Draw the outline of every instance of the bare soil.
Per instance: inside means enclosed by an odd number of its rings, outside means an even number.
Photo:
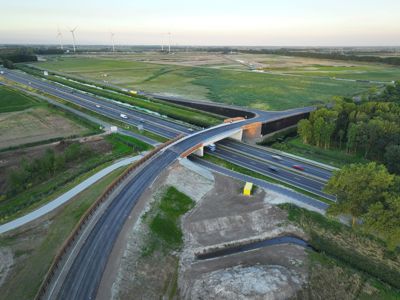
[[[254,195],[247,197],[242,195],[243,183],[220,175],[215,175],[216,181],[214,188],[205,196],[195,208],[184,217],[183,224],[183,229],[185,237],[185,247],[181,256],[180,265],[179,281],[180,295],[184,299],[285,299],[295,294],[307,279],[306,259],[307,255],[304,249],[298,246],[290,245],[278,245],[202,261],[196,259],[195,254],[211,248],[216,249],[249,241],[266,239],[284,235],[293,235],[305,237],[303,232],[298,228],[287,224],[287,216],[285,212],[265,201],[266,193],[261,189],[256,189]]]
[[[88,130],[83,126],[78,124],[60,115],[53,113],[45,108],[33,108],[22,111],[5,113],[0,114],[0,147],[3,148],[24,144],[61,137],[66,137],[74,135],[78,135]]]

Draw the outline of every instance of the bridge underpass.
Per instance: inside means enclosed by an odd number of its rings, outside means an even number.
[[[262,123],[260,122],[255,122],[253,123],[249,123],[245,124],[239,128],[232,129],[212,137],[193,147],[181,154],[181,157],[186,157],[192,154],[202,157],[204,156],[204,147],[208,146],[224,139],[229,138],[239,141],[243,141],[250,140],[261,137]],[[237,121],[246,120],[243,118],[236,118],[232,119],[228,119],[223,122],[225,123],[231,123]]]

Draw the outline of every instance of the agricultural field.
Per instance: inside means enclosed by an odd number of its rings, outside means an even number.
[[[10,112],[23,110],[38,105],[38,102],[34,99],[25,95],[6,86],[0,85],[0,113]]]
[[[2,149],[25,144],[35,143],[41,141],[46,141],[58,138],[83,135],[89,132],[89,129],[78,123],[61,115],[56,113],[54,109],[50,109],[46,107],[38,107],[25,110],[0,114],[0,143]]]
[[[0,85],[0,151],[25,145],[31,145],[41,143],[46,143],[68,137],[74,137],[90,135],[99,132],[98,128],[91,124],[71,114],[50,105],[36,97],[23,93],[16,89]]]
[[[69,57],[50,57],[47,61],[36,63],[36,66],[63,73],[100,82],[107,82],[126,88],[203,100],[210,100],[225,103],[264,109],[286,109],[296,107],[328,102],[333,96],[353,96],[365,93],[372,88],[381,86],[381,82],[389,82],[400,79],[400,68],[379,64],[368,64],[274,55],[231,54],[227,55],[188,52],[169,55],[154,53],[141,53],[132,55]],[[355,81],[357,80],[377,81],[377,83]]]

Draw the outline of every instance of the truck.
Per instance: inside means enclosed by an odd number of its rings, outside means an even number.
[[[210,144],[206,146],[208,150],[209,149],[211,152],[215,152],[216,148],[216,146],[213,142],[212,144]]]

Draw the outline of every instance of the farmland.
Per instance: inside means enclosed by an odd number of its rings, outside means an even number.
[[[202,53],[177,53],[171,56],[155,53],[108,56],[53,57],[44,62],[37,63],[36,66],[65,73],[71,75],[101,82],[105,81],[123,87],[170,95],[176,95],[192,99],[209,100],[225,103],[264,109],[284,109],[321,103],[326,103],[335,95],[352,96],[365,93],[373,87],[378,87],[379,83],[362,82],[354,80],[368,80],[381,82],[389,82],[400,78],[400,70],[391,66],[376,64],[366,64],[273,55],[253,55],[247,54],[221,55]],[[251,68],[259,70],[254,73]]]
[[[38,107],[20,111],[0,114],[0,129],[2,133],[0,134],[1,148],[13,147],[25,144],[35,143],[41,141],[48,141],[59,138],[74,136],[79,136],[87,134],[91,132],[86,127],[63,116],[55,110],[45,107]]]
[[[34,106],[38,104],[38,102],[31,98],[21,93],[11,89],[5,86],[0,86],[0,113],[7,112],[17,111],[26,109]]]

